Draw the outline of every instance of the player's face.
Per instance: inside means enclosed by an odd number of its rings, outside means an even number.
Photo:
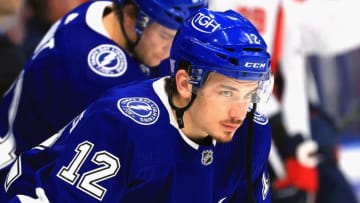
[[[200,132],[203,131],[205,135],[210,135],[219,142],[230,142],[235,132],[242,124],[247,112],[250,102],[250,95],[254,94],[258,86],[257,81],[243,81],[237,80],[215,73],[211,73],[208,79],[202,88],[199,89],[198,93],[190,112],[191,122],[195,122],[193,127],[197,127]]]
[[[143,63],[148,66],[153,67],[159,65],[161,61],[169,57],[171,44],[176,33],[176,30],[169,29],[157,23],[153,23],[144,30],[140,40],[138,44],[135,48],[135,54],[138,59]]]

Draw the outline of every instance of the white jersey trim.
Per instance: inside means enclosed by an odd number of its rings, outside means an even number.
[[[102,22],[103,11],[104,11],[107,6],[111,6],[112,4],[112,2],[104,1],[98,1],[100,2],[95,2],[90,5],[86,13],[86,24],[92,29],[96,32],[100,33],[100,34],[106,36],[104,37],[110,38],[110,37],[105,28]]]
[[[191,140],[180,130],[176,121],[176,119],[173,114],[172,109],[168,101],[168,97],[165,91],[164,85],[165,87],[165,81],[167,77],[164,77],[154,82],[153,85],[154,90],[159,97],[161,101],[168,111],[170,124],[176,128],[184,141],[191,147],[197,150],[199,149],[199,145]]]

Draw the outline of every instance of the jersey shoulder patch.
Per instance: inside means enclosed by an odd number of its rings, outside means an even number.
[[[88,57],[88,64],[91,70],[95,73],[102,76],[107,77],[118,77],[122,75],[126,72],[127,68],[127,59],[125,54],[123,50],[117,46],[110,44],[102,44],[95,47],[89,52]]]
[[[118,108],[121,113],[135,122],[141,125],[152,125],[158,120],[160,112],[158,105],[152,100],[148,98],[142,97],[127,97],[125,98],[120,98],[117,103]]]

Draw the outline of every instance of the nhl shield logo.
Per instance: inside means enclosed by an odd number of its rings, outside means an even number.
[[[202,156],[201,160],[202,164],[206,166],[211,164],[213,161],[213,151],[211,150],[205,150],[202,152]]]

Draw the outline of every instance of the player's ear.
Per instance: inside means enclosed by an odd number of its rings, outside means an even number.
[[[175,77],[176,77],[176,85],[178,92],[179,96],[186,99],[190,99],[191,98],[192,88],[192,84],[189,83],[190,77],[186,71],[182,69],[178,70]]]

